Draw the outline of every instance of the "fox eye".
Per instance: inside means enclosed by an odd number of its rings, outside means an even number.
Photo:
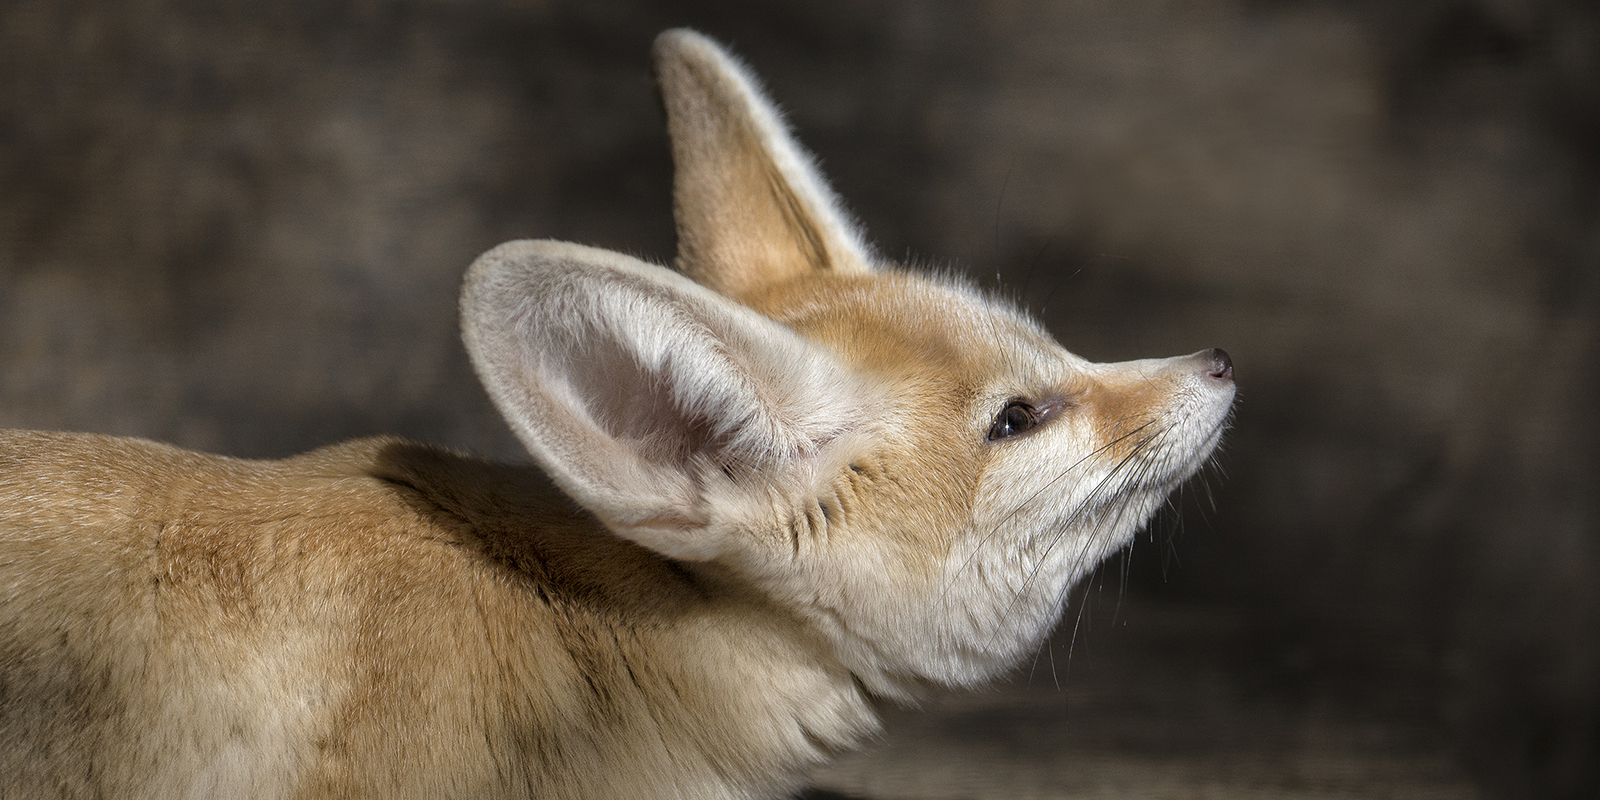
[[[1028,403],[1018,400],[1012,400],[1000,411],[987,434],[988,440],[995,441],[1013,437],[1031,430],[1041,422],[1040,412]]]

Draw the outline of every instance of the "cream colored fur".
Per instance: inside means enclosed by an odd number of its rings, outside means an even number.
[[[1132,537],[1170,490],[1200,467],[1219,439],[1235,392],[1221,351],[1165,360],[1093,365],[1066,352],[1026,316],[962,285],[880,264],[744,70],[707,38],[677,30],[658,39],[655,56],[673,143],[679,272],[580,244],[516,241],[487,252],[469,270],[461,302],[465,343],[489,394],[540,467],[500,466],[394,439],[360,440],[274,463],[202,455],[140,440],[60,433],[0,432],[0,798],[101,797],[132,798],[754,798],[791,792],[806,769],[876,731],[875,700],[908,698],[926,686],[973,686],[1002,673],[1032,651],[1055,623],[1069,586]]]

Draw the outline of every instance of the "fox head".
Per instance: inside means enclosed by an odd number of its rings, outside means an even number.
[[[742,64],[700,34],[678,29],[658,38],[654,56],[675,160],[676,271],[611,251],[554,241],[515,241],[496,247],[472,264],[461,298],[465,344],[487,391],[522,442],[559,487],[615,534],[781,608],[813,628],[870,690],[895,696],[922,682],[964,686],[992,678],[1038,646],[1059,616],[1068,588],[1135,535],[1170,491],[1199,468],[1222,436],[1235,391],[1230,361],[1219,349],[1176,358],[1100,364],[1071,355],[1022,312],[956,280],[919,274],[878,259]]]

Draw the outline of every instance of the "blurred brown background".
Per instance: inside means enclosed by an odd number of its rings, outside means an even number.
[[[648,43],[662,28],[690,24],[732,45],[763,78],[885,256],[967,271],[1036,308],[1067,347],[1098,361],[1227,347],[1242,385],[1235,430],[1219,465],[1082,594],[1056,642],[1013,685],[894,716],[884,745],[819,774],[819,797],[1422,797],[1591,798],[1600,793],[1600,10],[1569,0],[1199,0],[1195,2],[539,2],[277,2],[6,0],[0,4],[0,425],[128,433],[240,456],[281,456],[347,437],[387,431],[500,457],[521,457],[469,372],[455,334],[458,276],[477,253],[509,237],[560,237],[665,260],[672,255],[668,150],[649,75]]]

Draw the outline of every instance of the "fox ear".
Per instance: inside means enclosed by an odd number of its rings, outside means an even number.
[[[488,393],[519,438],[563,490],[621,535],[676,559],[707,559],[727,552],[738,529],[739,492],[766,492],[740,483],[781,474],[851,428],[856,417],[847,375],[832,358],[786,328],[670,270],[609,251],[550,241],[518,241],[500,245],[479,258],[469,270],[461,299],[465,346]]]
[[[710,39],[684,28],[663,32],[654,43],[655,67],[666,112],[675,168],[674,197],[680,271],[734,299],[746,298],[763,287],[814,271],[867,272],[872,264],[867,246],[804,150],[793,140],[775,108],[765,99],[744,67]]]

